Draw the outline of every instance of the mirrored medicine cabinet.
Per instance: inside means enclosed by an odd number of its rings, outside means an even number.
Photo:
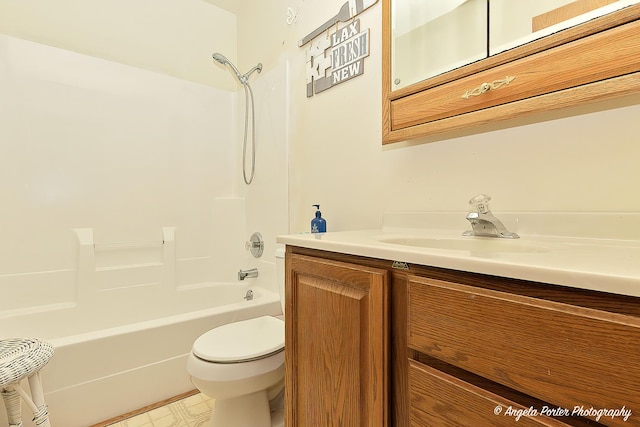
[[[517,117],[640,92],[640,0],[383,0],[383,144],[438,134]]]

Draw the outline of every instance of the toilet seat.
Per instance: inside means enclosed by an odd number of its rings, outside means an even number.
[[[193,345],[192,351],[194,355],[205,361],[223,364],[245,362],[265,358],[283,351],[284,347],[284,321],[271,316],[265,316],[227,324],[216,328],[205,333],[198,338]]]

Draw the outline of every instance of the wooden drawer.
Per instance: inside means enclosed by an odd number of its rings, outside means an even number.
[[[599,410],[624,408],[633,412],[626,421],[621,417],[610,418],[601,417],[599,423],[612,426],[640,426],[640,318],[503,292],[414,276],[409,280],[408,329],[408,347],[551,404],[571,409],[577,406]]]
[[[391,130],[398,130],[414,126],[514,102],[636,72],[640,69],[640,21],[635,21],[608,31],[565,44],[536,55],[525,57],[467,77],[404,97],[391,101]],[[476,96],[462,97],[467,91],[472,91],[485,83],[489,84],[503,80],[508,77],[514,77],[510,83]]]
[[[447,427],[470,427],[487,426],[502,427],[511,426],[534,427],[567,427],[565,423],[541,414],[542,406],[538,405],[526,406],[515,402],[507,398],[471,384],[432,367],[410,360],[409,365],[410,426]],[[532,406],[536,412],[531,411]]]

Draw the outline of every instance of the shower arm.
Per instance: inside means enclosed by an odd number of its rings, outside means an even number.
[[[222,65],[227,65],[232,68],[238,79],[240,83],[244,85],[248,84],[248,79],[253,72],[258,71],[259,74],[262,70],[262,65],[263,64],[259,63],[248,71],[247,73],[241,74],[237,67],[223,55],[219,53],[215,53],[211,55],[213,59]]]
[[[262,65],[263,64],[259,63],[257,65],[252,68],[246,73],[243,75],[241,81],[244,80],[244,83],[247,83],[250,76],[250,75],[256,71],[259,73],[261,73],[262,69]]]

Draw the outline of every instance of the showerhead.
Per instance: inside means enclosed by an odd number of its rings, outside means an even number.
[[[247,84],[249,76],[255,71],[261,72],[262,68],[262,64],[259,63],[257,66],[253,67],[250,71],[243,75],[239,71],[225,56],[220,53],[213,53],[212,58],[223,66],[227,65],[232,68],[241,84]]]
[[[246,78],[242,75],[240,73],[238,69],[223,55],[219,53],[214,53],[213,55],[212,53],[212,58],[223,66],[228,65],[232,68],[240,82],[243,84],[246,82]]]
[[[212,56],[213,59],[220,63],[220,64],[225,65],[230,62],[228,60],[224,55],[223,55],[219,53],[213,53]]]

